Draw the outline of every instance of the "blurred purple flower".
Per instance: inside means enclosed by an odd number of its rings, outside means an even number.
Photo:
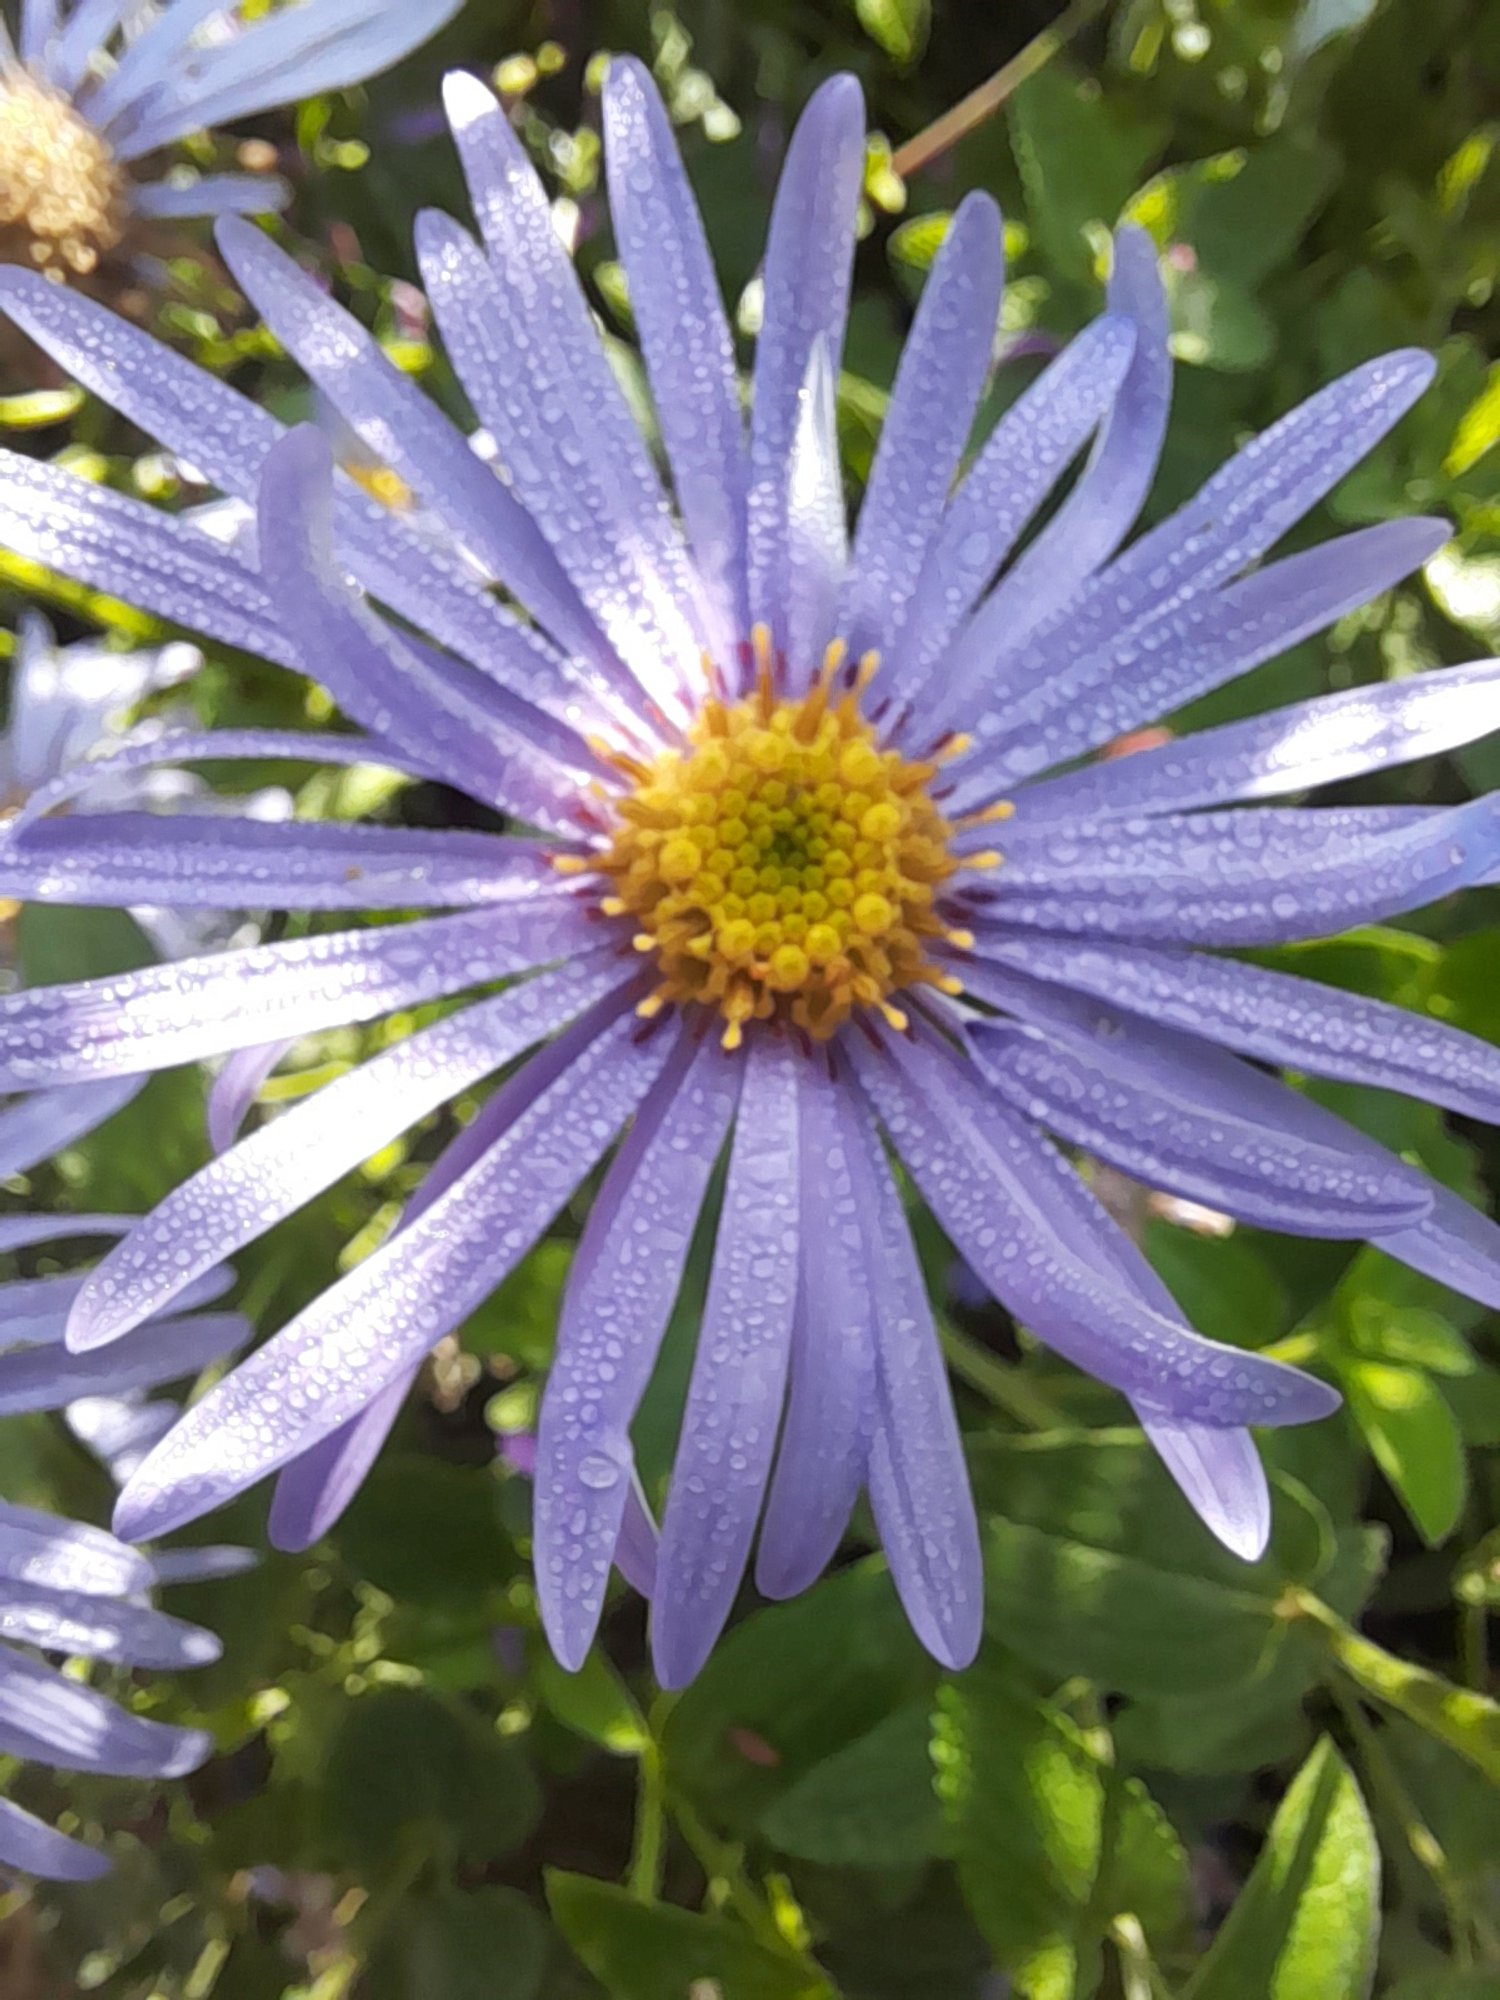
[[[131,1714],[82,1681],[65,1676],[36,1655],[63,1654],[122,1666],[174,1670],[211,1663],[220,1653],[213,1634],[152,1609],[143,1596],[162,1579],[149,1558],[97,1529],[0,1502],[0,1753],[64,1770],[140,1778],[177,1778],[201,1765],[213,1747],[206,1732],[156,1723]],[[54,1879],[85,1881],[108,1872],[108,1859],[6,1799],[0,1801],[0,1866]]]
[[[439,912],[4,1000],[2,1083],[30,1087],[113,1079],[510,983],[388,1048],[227,1151],[146,1217],[82,1289],[68,1335],[82,1352],[111,1341],[437,1107],[533,1050],[441,1157],[391,1236],[202,1400],[131,1479],[119,1531],[159,1533],[278,1471],[275,1539],[310,1540],[355,1491],[422,1360],[515,1266],[624,1130],[575,1256],[538,1433],[534,1526],[540,1603],[558,1657],[577,1666],[595,1631],[634,1480],[630,1434],[720,1152],[729,1156],[711,1282],[656,1559],[651,1632],[659,1677],[680,1686],[700,1667],[732,1607],[759,1523],[758,1586],[784,1596],[817,1577],[865,1488],[911,1621],[940,1660],[967,1662],[980,1637],[980,1541],[937,1339],[886,1141],[970,1267],[1037,1336],[1123,1394],[1208,1526],[1246,1559],[1265,1546],[1271,1504],[1249,1428],[1323,1417],[1335,1392],[1274,1360],[1202,1339],[1044,1130],[1183,1197],[1273,1228],[1373,1240],[1418,1268],[1500,1304],[1500,1231],[1256,1063],[1401,1089],[1484,1118],[1500,1114],[1500,1053],[1436,1022],[1215,954],[1384,920],[1496,871],[1500,820],[1493,798],[1450,810],[1226,809],[1468,742],[1500,721],[1495,662],[1342,694],[1109,761],[1078,760],[1275,655],[1396,582],[1440,546],[1441,523],[1398,520],[1268,564],[1266,553],[1390,429],[1432,376],[1427,357],[1403,351],[1357,368],[1247,445],[1198,497],[1120,552],[1153,479],[1170,397],[1163,300],[1148,239],[1122,230],[1106,310],[1017,400],[959,478],[993,346],[1002,273],[999,215],[978,195],[956,214],[918,311],[851,548],[833,424],[864,150],[859,90],[847,77],[820,89],[795,133],[772,220],[748,436],[711,258],[662,107],[639,65],[616,62],[605,95],[609,191],[677,508],[631,420],[533,170],[500,108],[472,78],[451,78],[448,102],[485,246],[439,214],[420,218],[417,243],[438,326],[498,458],[498,477],[361,328],[258,231],[225,222],[222,249],[285,348],[453,540],[450,551],[331,475],[328,449],[83,301],[18,273],[0,281],[7,309],[66,368],[258,514],[258,562],[142,505],[17,456],[0,459],[0,535],[29,556],[322,681],[362,736],[226,731],[162,755],[327,755],[441,779],[541,836],[322,824],[235,828],[132,817],[20,821],[0,853],[0,894],[105,903],[176,898],[317,912]],[[1025,531],[1090,438],[1088,463],[1039,533]],[[518,619],[476,570],[528,606]]]
[[[265,213],[284,207],[289,189],[273,175],[241,173],[136,181],[133,165],[201,129],[232,123],[315,94],[355,84],[395,63],[432,35],[457,11],[460,0],[313,0],[244,17],[236,0],[22,0],[18,47],[0,20],[0,258],[38,265],[57,277],[86,277],[125,241],[132,221]]]

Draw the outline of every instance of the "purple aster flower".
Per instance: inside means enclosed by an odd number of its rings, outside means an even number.
[[[163,1577],[145,1555],[95,1528],[0,1502],[0,1752],[58,1769],[137,1778],[176,1778],[200,1766],[213,1747],[207,1733],[136,1717],[86,1682],[64,1676],[38,1654],[67,1655],[121,1667],[175,1670],[210,1663],[221,1651],[213,1634],[153,1609],[144,1597]],[[61,1880],[87,1881],[109,1871],[107,1858],[6,1799],[0,1801],[0,1868]]]
[[[1250,1430],[1325,1416],[1335,1393],[1275,1360],[1202,1339],[1054,1142],[1058,1137],[1178,1194],[1276,1228],[1374,1240],[1418,1268],[1500,1304],[1500,1231],[1255,1062],[1397,1088],[1482,1117],[1500,1113],[1500,1054],[1440,1024],[1220,955],[1393,917],[1500,866],[1497,802],[1432,812],[1243,806],[1470,740],[1500,721],[1500,667],[1493,662],[1335,696],[1109,762],[1088,753],[1266,660],[1397,581],[1442,542],[1440,523],[1396,521],[1272,562],[1268,551],[1414,403],[1432,364],[1402,352],[1356,368],[1245,447],[1192,502],[1127,546],[1156,465],[1170,395],[1163,302],[1148,240],[1122,231],[1105,313],[1054,360],[965,464],[998,317],[1000,218],[983,196],[959,207],[917,313],[853,541],[847,539],[833,417],[864,149],[859,90],[847,77],[820,89],[796,131],[772,217],[748,430],[709,250],[662,108],[642,68],[617,61],[604,98],[610,196],[673,492],[631,422],[537,178],[498,104],[469,77],[451,79],[448,103],[483,239],[427,213],[417,241],[436,321],[497,459],[488,465],[337,305],[256,230],[224,223],[223,251],[281,342],[430,517],[418,533],[331,472],[329,451],[88,303],[20,274],[0,279],[6,309],[68,370],[258,513],[257,559],[138,503],[9,454],[0,463],[0,536],[34,558],[322,681],[360,734],[320,738],[241,730],[161,747],[178,755],[321,754],[438,778],[535,833],[23,816],[0,851],[0,893],[86,902],[165,900],[421,914],[0,1001],[0,1083],[29,1088],[129,1076],[504,984],[384,1051],[220,1154],[106,1256],[72,1308],[69,1339],[93,1352],[457,1093],[508,1071],[382,1244],[215,1388],[149,1456],[123,1494],[117,1530],[155,1534],[278,1472],[272,1535],[304,1542],[335,1516],[363,1475],[424,1355],[499,1284],[598,1163],[611,1156],[574,1260],[536,1442],[535,1539],[540,1605],[558,1657],[576,1667],[592,1640],[633,1490],[631,1431],[720,1154],[728,1156],[708,1298],[654,1568],[652,1645],[664,1684],[690,1679],[728,1616],[757,1535],[760,1590],[790,1595],[828,1562],[863,1489],[915,1628],[942,1661],[967,1662],[979,1639],[982,1563],[957,1426],[891,1154],[973,1270],[1037,1337],[1123,1394],[1208,1526],[1247,1559],[1266,1543],[1270,1498]],[[1077,481],[1037,534],[1026,530],[1086,446]]]
[[[30,264],[59,279],[88,277],[125,245],[136,222],[269,212],[284,205],[289,191],[276,176],[239,173],[139,180],[136,165],[201,129],[232,123],[306,96],[355,84],[397,62],[453,16],[461,0],[306,0],[245,19],[236,0],[21,0],[18,44],[0,18],[0,260]]]

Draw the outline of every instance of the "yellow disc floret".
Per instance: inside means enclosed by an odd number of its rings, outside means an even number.
[[[58,278],[87,276],[122,241],[127,217],[125,177],[109,146],[63,95],[36,82],[23,70],[0,71],[0,262],[22,262]]]
[[[801,698],[775,697],[763,641],[758,689],[743,701],[709,698],[699,711],[683,748],[665,751],[648,767],[621,764],[631,778],[610,848],[597,865],[609,882],[604,911],[634,919],[636,949],[654,959],[660,979],[643,1011],[692,1001],[714,1009],[725,1019],[724,1043],[735,1048],[748,1021],[783,1018],[818,1039],[827,1038],[859,1008],[877,1009],[898,1027],[906,1020],[890,996],[917,985],[955,985],[927,961],[933,942],[957,942],[934,907],[943,885],[959,866],[948,852],[951,828],[929,795],[937,761],[911,761],[881,744],[860,710],[860,695],[876,663],[870,656],[847,692],[835,695],[844,650],[832,647],[815,686]]]

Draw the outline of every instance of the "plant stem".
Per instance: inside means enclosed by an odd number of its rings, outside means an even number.
[[[1039,70],[1108,4],[1108,0],[1073,0],[1057,18],[982,84],[895,151],[890,164],[897,175],[907,178],[927,166],[988,119],[1022,83]]]
[[[940,1342],[945,1356],[954,1373],[1028,1430],[1056,1429],[1064,1421],[1046,1397],[1030,1384],[1019,1371],[999,1361],[949,1323],[938,1320]]]
[[[661,1893],[666,1821],[665,1781],[660,1747],[653,1739],[644,1746],[640,1756],[633,1850],[628,1879],[630,1892],[644,1902],[655,1902]]]

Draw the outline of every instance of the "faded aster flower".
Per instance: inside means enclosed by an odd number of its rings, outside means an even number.
[[[536,1443],[535,1552],[542,1615],[559,1658],[576,1667],[594,1634],[635,1477],[630,1434],[720,1152],[728,1155],[711,1281],[653,1575],[652,1646],[664,1684],[690,1679],[728,1616],[759,1528],[756,1583],[771,1596],[804,1588],[829,1560],[864,1489],[913,1625],[939,1659],[968,1661],[980,1635],[982,1564],[958,1430],[890,1153],[980,1278],[1041,1339],[1124,1394],[1204,1521],[1247,1559],[1266,1543],[1270,1498],[1250,1430],[1325,1416],[1335,1393],[1276,1361],[1200,1338],[1047,1132],[1181,1195],[1277,1228],[1370,1239],[1419,1268],[1500,1304],[1500,1231],[1421,1174],[1244,1058],[1404,1090],[1482,1117],[1500,1113],[1500,1055],[1438,1023],[1217,955],[1390,917],[1488,875],[1500,860],[1496,802],[1433,812],[1239,806],[1465,742],[1500,721],[1495,663],[1338,695],[1111,762],[1088,754],[1315,632],[1425,561],[1445,535],[1433,521],[1391,522],[1262,566],[1268,551],[1413,404],[1432,364],[1403,352],[1361,366],[1251,442],[1192,502],[1119,553],[1153,477],[1169,396],[1163,305],[1147,240],[1121,233],[1106,314],[1054,360],[962,470],[997,320],[1002,236],[993,204],[972,196],[954,217],[916,317],[852,545],[847,541],[833,418],[864,150],[859,90],[847,77],[819,90],[796,132],[773,213],[747,435],[711,256],[659,101],[639,65],[616,62],[604,99],[610,195],[676,505],[630,419],[534,173],[498,105],[470,78],[451,79],[448,103],[484,241],[429,213],[417,242],[438,326],[497,457],[498,475],[293,262],[241,222],[222,226],[223,251],[284,346],[451,538],[451,554],[331,475],[329,451],[86,303],[19,275],[2,282],[8,310],[78,378],[258,512],[258,564],[133,501],[10,456],[0,477],[0,534],[28,555],[321,680],[362,735],[321,738],[238,731],[173,746],[177,755],[302,751],[442,778],[535,834],[316,825],[235,828],[128,816],[20,820],[0,856],[0,893],[441,914],[324,934],[0,1002],[4,1083],[27,1087],[140,1073],[510,982],[389,1048],[221,1154],[120,1243],[79,1293],[68,1336],[83,1351],[109,1341],[455,1094],[514,1064],[382,1244],[200,1401],[129,1482],[118,1531],[158,1533],[279,1470],[272,1534],[301,1543],[334,1517],[369,1465],[423,1356],[495,1288],[619,1137],[574,1259]],[[1063,503],[1023,547],[1029,524],[1090,438],[1093,451]]]
[[[276,210],[288,192],[276,177],[243,173],[139,180],[137,165],[198,130],[234,122],[312,94],[357,83],[399,60],[435,32],[456,10],[461,0],[306,0],[245,19],[236,0],[22,0],[17,44],[0,18],[0,260],[31,265],[58,279],[86,278],[130,243],[136,223]]]

